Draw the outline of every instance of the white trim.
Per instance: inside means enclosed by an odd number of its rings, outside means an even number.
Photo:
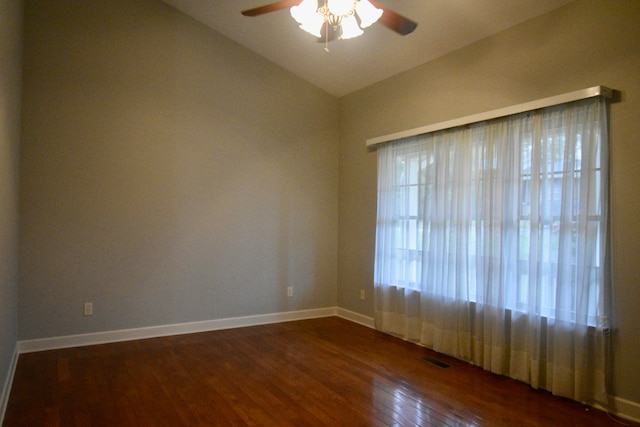
[[[18,353],[27,353],[39,351],[117,342],[184,334],[211,331],[283,322],[333,316],[337,316],[337,307],[323,308],[247,316],[177,324],[111,331],[38,339],[18,341]]]
[[[615,414],[623,418],[636,422],[640,422],[640,403],[635,402],[625,399],[618,397],[614,397]]]
[[[403,138],[414,136],[484,121],[521,113],[538,109],[598,96],[602,96],[606,98],[610,98],[614,95],[612,90],[603,86],[596,86],[589,88],[533,101],[477,114],[399,132],[373,138],[366,140],[366,146],[369,147]]]
[[[353,322],[369,328],[375,329],[374,322],[374,318],[370,317],[348,310],[338,307],[337,310],[337,316]]]
[[[18,350],[18,345],[17,342],[14,349],[14,353],[12,357],[6,379],[0,394],[0,425],[2,425],[6,411],[9,399],[14,376],[17,365],[19,353]]]
[[[614,396],[610,396],[613,402],[612,408],[608,409],[598,404],[592,405],[596,408],[612,414],[621,418],[638,423],[640,423],[640,403],[634,402],[629,400]]]

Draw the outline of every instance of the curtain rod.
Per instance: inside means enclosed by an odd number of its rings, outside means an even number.
[[[589,98],[598,96],[602,96],[606,98],[612,98],[613,90],[603,86],[596,86],[589,88],[554,96],[486,112],[455,119],[421,127],[377,137],[366,140],[366,146],[371,147],[380,144],[404,138],[457,127],[525,112]]]

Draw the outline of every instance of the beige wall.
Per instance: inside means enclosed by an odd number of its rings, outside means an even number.
[[[613,395],[640,403],[640,335],[636,332],[640,321],[640,264],[638,256],[640,252],[640,169],[638,165],[640,158],[640,25],[640,2],[636,0],[580,0],[558,10],[522,24],[436,60],[341,99],[340,197],[338,306],[372,317],[371,300],[359,301],[359,289],[372,290],[376,211],[376,154],[365,149],[365,139],[598,85],[605,85],[621,91],[621,101],[611,106],[611,181],[612,191],[611,214],[617,326],[615,337],[615,376]]]
[[[19,336],[20,340],[336,306],[337,277],[338,119],[336,99],[156,0],[32,0],[25,4],[24,99],[21,168],[21,278],[19,304]],[[82,303],[94,302],[94,316],[82,317]],[[294,297],[286,298],[287,286],[294,287]]]
[[[2,418],[3,406],[6,402],[8,389],[4,387],[9,377],[10,368],[16,348],[17,332],[18,250],[18,163],[20,120],[20,83],[22,8],[22,1],[8,0],[0,0],[0,422]]]

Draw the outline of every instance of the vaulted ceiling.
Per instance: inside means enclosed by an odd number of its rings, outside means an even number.
[[[366,29],[364,35],[354,39],[329,42],[329,52],[325,52],[323,43],[299,28],[286,9],[255,17],[244,17],[240,11],[275,2],[272,0],[164,0],[164,1],[245,47],[277,64],[335,96],[340,97],[412,68],[470,44],[522,22],[560,7],[574,0],[377,0],[383,5],[418,23],[417,30],[406,36],[402,36],[377,23]]]

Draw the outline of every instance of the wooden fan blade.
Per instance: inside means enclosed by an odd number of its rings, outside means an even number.
[[[271,12],[277,11],[283,9],[292,7],[300,4],[302,0],[284,0],[262,6],[242,11],[242,15],[247,16],[256,16]]]
[[[418,24],[411,20],[379,4],[373,0],[369,0],[371,4],[378,8],[383,10],[383,14],[377,22],[398,33],[403,36],[409,34],[414,31]]]

